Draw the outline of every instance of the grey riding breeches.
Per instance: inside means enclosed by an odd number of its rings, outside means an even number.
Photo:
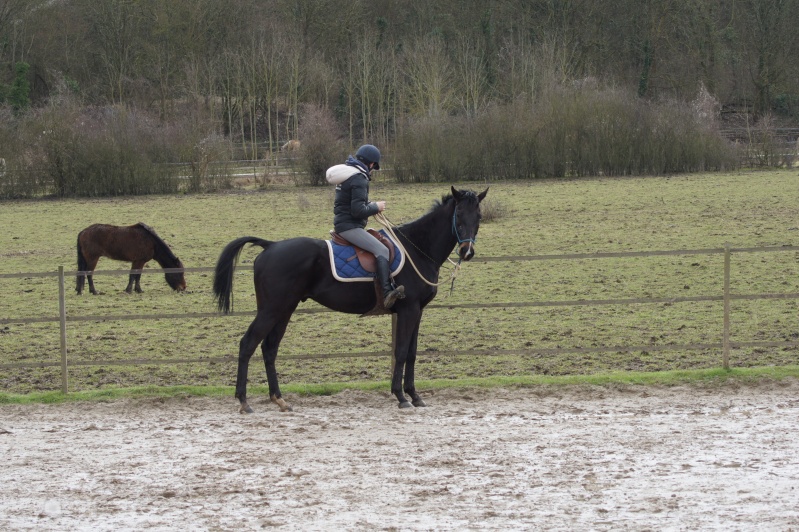
[[[362,228],[355,228],[340,233],[338,234],[349,242],[372,253],[377,257],[382,257],[388,260],[390,256],[388,248],[382,243]]]

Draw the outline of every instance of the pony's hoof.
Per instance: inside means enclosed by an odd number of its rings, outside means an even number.
[[[239,413],[242,414],[250,414],[254,413],[254,410],[246,403],[244,403],[240,405]]]
[[[420,398],[419,398],[412,401],[412,405],[415,407],[425,407],[427,406],[425,402]]]
[[[406,400],[407,401],[400,402],[398,406],[401,410],[402,409],[412,408],[413,405],[409,402]]]

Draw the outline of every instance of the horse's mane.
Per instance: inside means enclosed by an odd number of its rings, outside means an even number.
[[[180,261],[160,236],[149,226],[144,223],[140,222],[134,226],[146,231],[153,239],[155,244],[155,258],[162,266],[166,265],[166,267],[180,267]]]
[[[450,193],[449,193],[442,196],[441,200],[434,200],[431,208],[429,212],[432,212],[436,210],[454,199],[454,196]]]
[[[428,214],[431,214],[446,206],[450,202],[454,201],[454,197],[452,193],[449,193],[442,196],[441,200],[434,200],[431,208]],[[476,205],[480,203],[480,201],[476,192],[469,190],[461,190],[462,195],[461,201]]]
[[[454,197],[452,193],[443,194],[440,200],[434,200],[432,205],[428,212],[420,217],[404,224],[400,227],[406,227],[410,229],[412,227],[419,224],[424,224],[429,217],[435,216],[438,212],[444,208],[450,203],[454,201]],[[461,201],[465,201],[474,204],[479,204],[480,200],[475,192],[470,190],[461,190],[460,192],[464,194]]]

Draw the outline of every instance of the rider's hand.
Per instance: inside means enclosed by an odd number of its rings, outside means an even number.
[[[386,206],[386,202],[384,201],[377,201],[376,203],[378,207],[378,212],[381,212],[385,210]]]

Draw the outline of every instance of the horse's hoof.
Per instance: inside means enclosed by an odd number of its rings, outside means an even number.
[[[254,410],[246,403],[240,405],[240,409],[239,410],[240,414],[250,414],[254,413]]]
[[[279,406],[281,412],[290,412],[294,409],[281,397],[271,396],[271,401]]]
[[[419,398],[412,401],[412,405],[415,407],[425,407],[427,406],[425,402],[420,398]]]
[[[400,402],[398,406],[401,410],[402,409],[412,408],[413,405],[409,402],[406,400],[407,401]]]

